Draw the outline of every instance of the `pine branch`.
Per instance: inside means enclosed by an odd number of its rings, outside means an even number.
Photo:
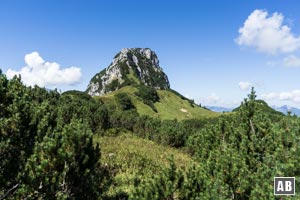
[[[10,193],[19,187],[19,183],[15,185],[7,191],[4,195],[0,197],[0,200],[2,200],[6,198]]]
[[[251,119],[249,119],[251,130],[255,135],[255,131],[253,123]]]

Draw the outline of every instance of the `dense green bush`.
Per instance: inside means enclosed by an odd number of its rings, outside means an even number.
[[[300,176],[300,147],[300,118],[289,116],[284,116],[267,108],[265,102],[257,100],[254,89],[235,112],[211,119],[195,119],[183,121],[169,120],[165,121],[147,116],[139,116],[129,96],[123,93],[116,95],[118,106],[114,109],[108,110],[101,101],[79,91],[70,91],[60,94],[55,90],[51,91],[37,87],[27,87],[22,84],[20,77],[15,77],[9,80],[0,72],[0,199],[105,199],[105,191],[108,186],[116,184],[109,176],[114,174],[113,167],[107,169],[101,162],[100,150],[98,145],[93,143],[93,134],[115,136],[121,130],[131,131],[138,136],[172,147],[187,149],[195,161],[194,165],[186,170],[178,169],[172,160],[169,168],[161,169],[150,178],[142,179],[143,169],[131,179],[135,181],[135,188],[133,192],[121,191],[116,192],[115,198],[148,199],[237,199],[245,200],[254,199],[274,199],[272,182],[274,176]],[[160,100],[155,90],[148,87],[141,86],[136,94],[147,103],[153,105]],[[131,166],[130,160],[126,160],[127,164]]]
[[[116,95],[116,99],[122,111],[123,110],[127,110],[134,109],[135,107],[132,102],[129,96],[125,93],[119,93],[117,94]]]
[[[40,143],[36,144],[33,153],[29,158],[26,163],[24,176],[22,178],[22,183],[16,195],[19,198],[26,198],[35,199],[39,198],[48,199],[97,199],[101,193],[101,183],[103,175],[100,171],[100,166],[98,166],[98,161],[100,157],[100,151],[98,146],[94,147],[93,144],[93,135],[86,125],[77,120],[72,120],[69,124],[64,126],[62,130],[56,130],[53,132],[46,135]]]
[[[157,93],[156,89],[154,89],[154,88],[141,85],[138,88],[138,92],[135,94],[140,97],[144,100],[147,100],[152,102],[153,103],[158,102],[159,100],[159,95]]]
[[[298,147],[300,140],[300,124],[299,119],[287,118],[281,118],[280,122],[276,123],[269,119],[269,114],[263,112],[259,109],[255,99],[255,93],[252,89],[252,92],[242,105],[237,115],[232,115],[226,119],[220,119],[218,125],[208,127],[193,135],[188,140],[187,145],[194,154],[194,158],[200,163],[205,163],[205,172],[207,177],[212,177],[215,183],[207,182],[205,187],[210,189],[211,197],[217,196],[221,199],[274,199],[272,182],[274,176],[300,176],[300,171],[296,164],[300,159],[298,155],[300,151]]]
[[[171,159],[170,162],[170,166],[157,175],[154,175],[152,179],[149,179],[141,183],[135,190],[131,195],[129,199],[136,200],[146,200],[150,199],[152,200],[173,199],[177,199],[178,196],[178,192],[182,187],[184,180],[183,173],[179,170],[178,170],[175,164],[173,159]]]
[[[257,106],[253,89],[249,97],[244,101],[239,111],[235,114],[220,118],[216,124],[207,126],[188,137],[187,146],[193,154],[198,164],[193,166],[185,171],[167,169],[138,185],[131,196],[131,199],[241,199],[245,200],[252,199],[274,199],[273,188],[273,180],[274,176],[300,176],[300,170],[297,164],[300,160],[299,156],[300,152],[299,144],[300,142],[300,122],[298,118],[288,117],[277,118],[280,122],[274,123],[269,117],[269,113],[262,112]]]
[[[37,87],[25,87],[18,76],[8,81],[5,75],[0,74],[0,151],[0,199],[96,199],[100,197],[105,187],[104,177],[107,173],[98,162],[100,155],[99,147],[93,147],[93,137],[91,129],[98,130],[99,127],[104,129],[108,121],[108,117],[106,111],[102,109],[101,104],[94,102],[95,100],[79,92],[71,92],[61,95],[55,90],[51,91]]]
[[[157,110],[154,104],[154,103],[159,101],[159,96],[156,90],[156,89],[142,85],[139,85],[138,88],[138,92],[136,92],[136,95],[140,97],[142,100],[144,104],[149,105],[152,109],[153,111],[157,112]]]
[[[109,127],[108,112],[106,107],[100,100],[96,100],[89,95],[83,92],[75,91],[70,91],[62,94],[59,102],[59,106],[58,111],[61,118],[62,125],[70,123],[71,119],[74,117],[81,119],[87,122],[93,133],[100,133]]]

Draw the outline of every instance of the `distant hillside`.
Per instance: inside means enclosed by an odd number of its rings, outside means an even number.
[[[142,97],[138,96],[139,88],[131,86],[127,86],[118,90],[102,96],[100,97],[94,97],[96,98],[100,98],[108,107],[113,108],[117,108],[119,103],[117,99],[119,94],[126,94],[130,99],[132,103],[137,110],[140,115],[148,115],[154,117],[158,117],[162,119],[175,119],[179,120],[195,118],[215,117],[220,115],[220,114],[200,107],[192,101],[187,99],[184,97],[179,95],[175,92],[171,90],[157,90],[157,92],[159,99],[158,101],[153,103],[153,106],[149,105]]]
[[[265,101],[261,100],[255,100],[256,104],[256,108],[266,114],[277,115],[283,116],[284,114],[280,112],[275,110],[268,105]],[[234,111],[238,111],[241,107],[242,105],[238,107],[234,109],[232,110]]]
[[[234,109],[233,108],[229,108],[216,106],[215,106],[206,106],[204,107],[212,111],[217,112],[230,112]]]

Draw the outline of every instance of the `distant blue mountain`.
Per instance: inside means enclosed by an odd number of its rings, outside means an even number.
[[[210,110],[211,110],[215,112],[230,112],[234,109],[233,108],[229,108],[216,106],[215,106],[204,106]]]
[[[285,114],[289,113],[287,112],[290,111],[292,115],[294,114],[298,116],[300,116],[300,110],[299,108],[291,107],[287,105],[285,105],[280,107],[274,106],[271,107],[276,110]]]
[[[279,107],[275,106],[271,106],[274,110],[278,111],[286,115],[287,115],[288,111],[290,111],[292,115],[294,114],[298,116],[300,116],[300,110],[299,108],[291,107],[287,105],[286,105]],[[217,112],[230,112],[235,108],[229,108],[217,106],[204,106],[210,110]]]

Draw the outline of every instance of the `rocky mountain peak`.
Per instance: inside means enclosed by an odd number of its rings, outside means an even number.
[[[156,89],[170,89],[168,78],[159,65],[159,60],[155,52],[148,48],[123,48],[114,58],[112,63],[106,68],[100,72],[95,75],[91,80],[88,86],[87,91],[89,95],[96,96],[100,96],[107,93],[117,90],[124,86],[128,85],[132,85],[143,84],[147,86],[152,87]]]

